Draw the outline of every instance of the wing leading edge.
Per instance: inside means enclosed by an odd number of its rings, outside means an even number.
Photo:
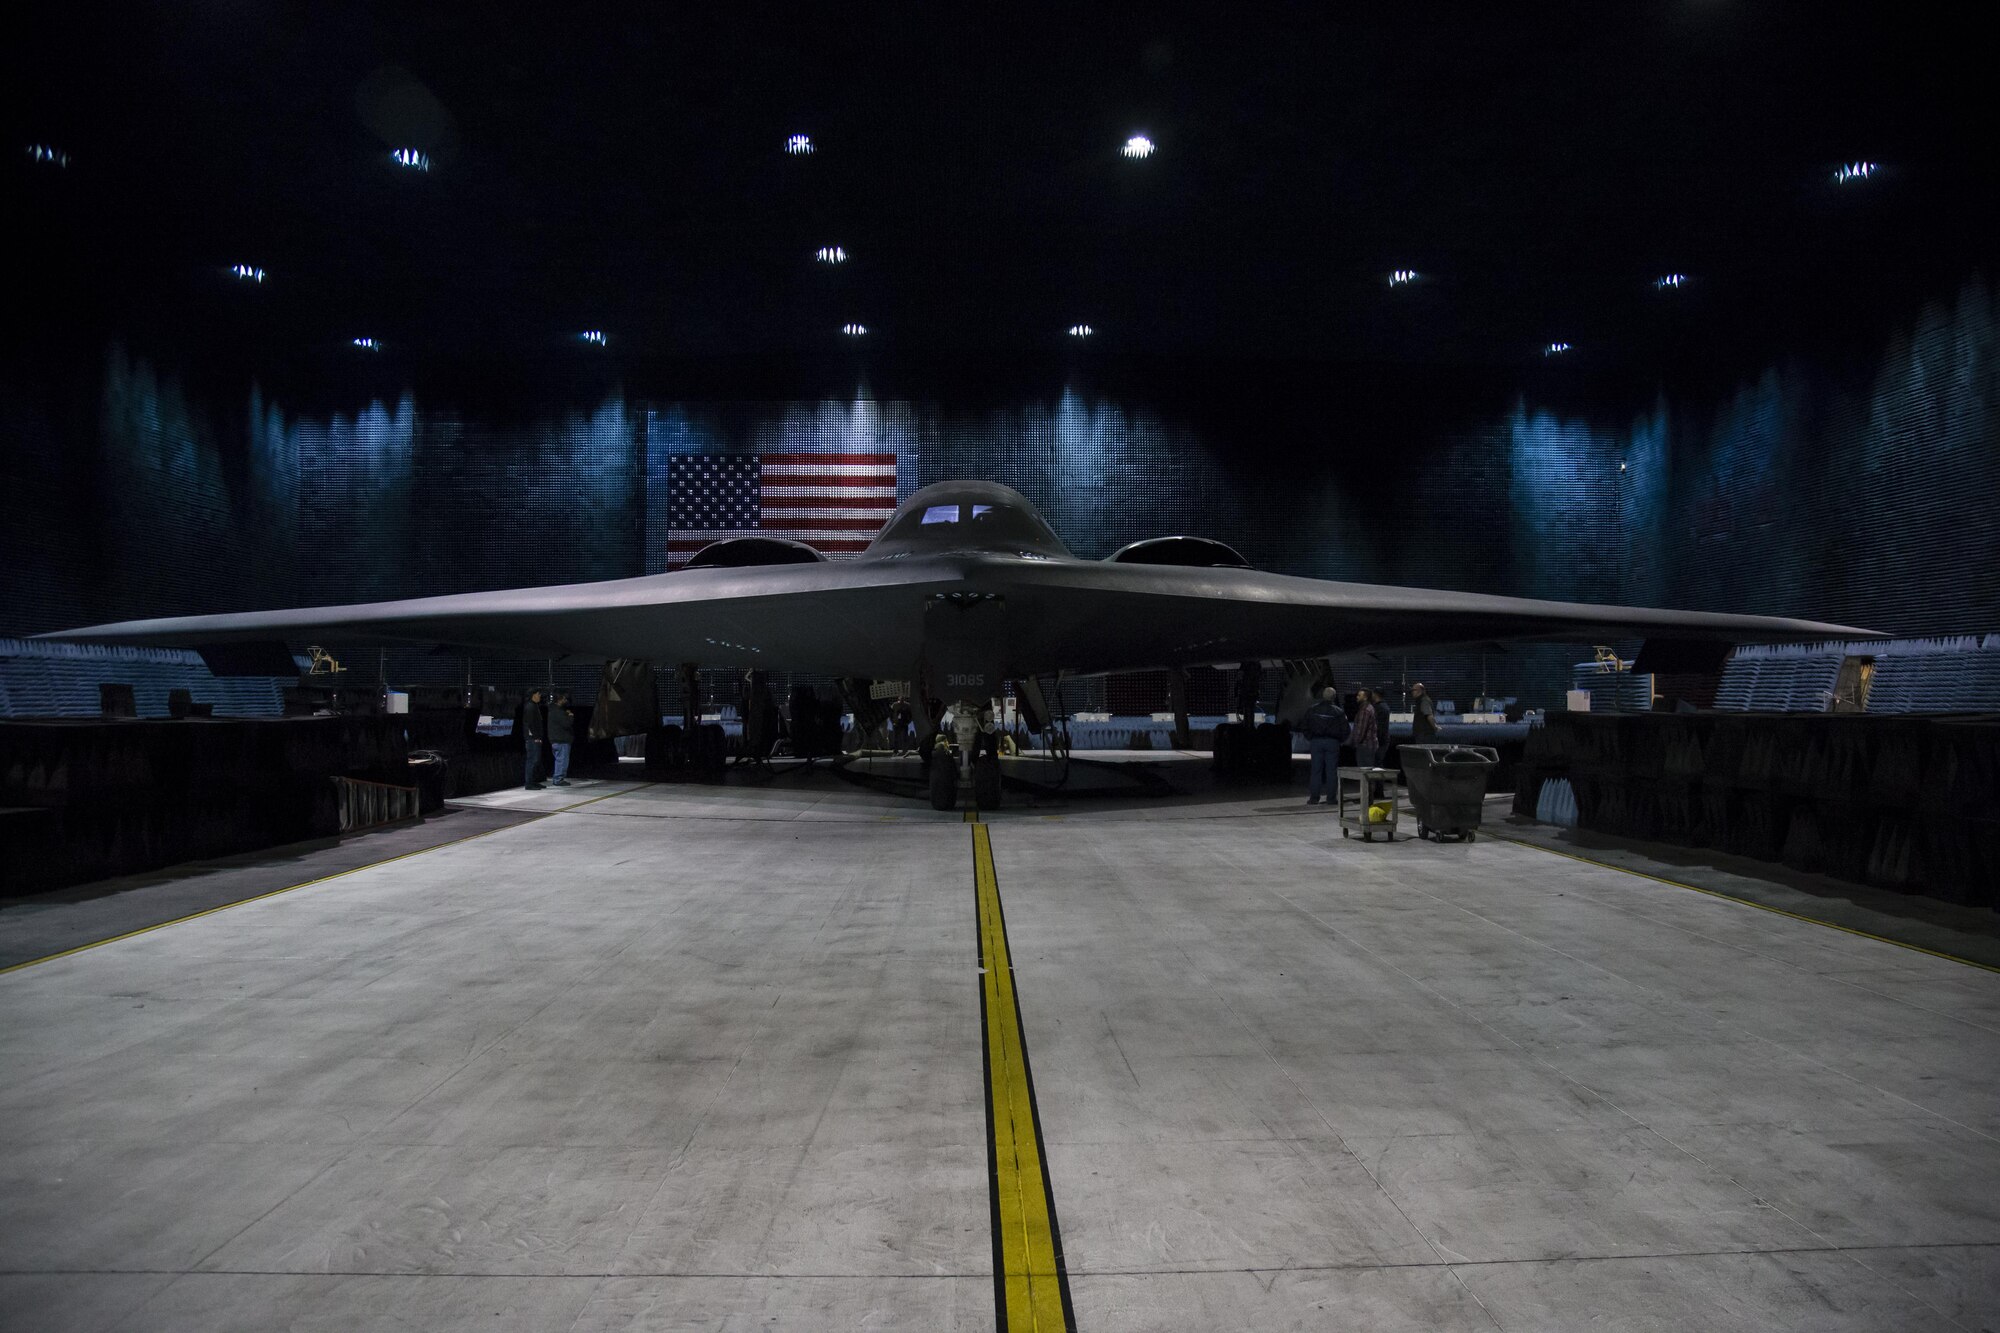
[[[1498,595],[1319,580],[1240,569],[1076,563],[1047,566],[1021,580],[1010,600],[1010,622],[1030,627],[1031,641],[1014,645],[1027,656],[1060,655],[1071,671],[1096,671],[1482,644],[1498,640],[1600,641],[1618,637],[1651,637],[1745,643],[1883,638],[1873,631],[1835,624],[1780,617],[1561,602]]]
[[[905,675],[924,651],[925,607],[941,596],[993,594],[1005,604],[1000,650],[1010,674],[1108,671],[1536,639],[1587,642],[1631,635],[1740,643],[1871,639],[1882,636],[1854,627],[1778,617],[1569,603],[1471,593],[1318,580],[1239,569],[1141,565],[964,552],[798,565],[696,570],[608,582],[461,594],[379,603],[124,622],[70,630],[42,637],[82,642],[184,646],[269,640],[403,643],[572,660],[632,657],[892,678]]]

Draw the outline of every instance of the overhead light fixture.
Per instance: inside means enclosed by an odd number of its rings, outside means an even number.
[[[817,252],[816,257],[819,262],[831,264],[837,264],[844,263],[848,257],[843,248],[837,245],[822,247]]]
[[[394,149],[390,155],[393,162],[402,167],[421,172],[428,172],[431,167],[431,161],[427,154],[416,148],[405,147]]]
[[[841,332],[846,336],[857,337],[865,335],[868,331],[864,325],[857,323],[848,323],[842,326]]]
[[[1095,332],[1089,324],[1080,323],[1069,327],[1068,332],[1070,336],[1080,338],[1087,338]]]
[[[1415,270],[1399,269],[1391,272],[1388,279],[1389,285],[1393,287],[1411,283],[1418,279],[1419,274]]]
[[[228,271],[236,278],[261,284],[266,279],[266,271],[260,267],[244,264],[235,264]]]
[[[357,337],[350,340],[353,346],[358,349],[373,351],[381,351],[381,345],[378,340],[372,337]]]
[[[1668,290],[1682,288],[1689,280],[1685,274],[1677,273],[1669,273],[1655,279],[1654,286],[1660,290]]]
[[[1125,143],[1122,150],[1124,156],[1134,159],[1148,158],[1155,150],[1155,144],[1145,135],[1132,135]]]
[[[1571,351],[1571,344],[1558,340],[1547,345],[1544,350],[1544,355],[1551,357],[1561,355]]]
[[[814,145],[810,136],[803,134],[793,134],[786,140],[785,149],[787,154],[796,156],[803,155],[808,155],[814,152]]]
[[[26,152],[30,161],[59,168],[66,168],[70,163],[70,157],[68,153],[48,145],[36,144],[27,147]]]
[[[1873,175],[1878,169],[1878,165],[1869,161],[1857,161],[1843,165],[1836,170],[1833,177],[1835,183],[1844,184],[1864,180]]]
[[[605,346],[607,342],[606,334],[600,330],[590,330],[583,332],[580,336],[581,340],[587,343],[598,346]]]

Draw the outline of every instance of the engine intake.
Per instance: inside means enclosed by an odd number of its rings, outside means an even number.
[[[709,568],[735,568],[823,562],[827,556],[805,543],[793,540],[767,537],[739,537],[720,540],[706,545],[686,562],[684,569]]]

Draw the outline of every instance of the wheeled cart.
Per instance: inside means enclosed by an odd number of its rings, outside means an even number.
[[[1344,838],[1358,832],[1364,841],[1372,841],[1378,832],[1393,842],[1396,829],[1399,808],[1396,771],[1382,768],[1340,767],[1336,772],[1339,820]],[[1387,805],[1387,816],[1379,821],[1370,820],[1370,809],[1377,805]]]
[[[1482,820],[1484,798],[1489,774],[1498,765],[1498,751],[1492,748],[1443,743],[1404,745],[1398,749],[1408,781],[1412,806],[1418,821],[1418,837],[1442,840],[1452,835],[1469,842],[1475,840]]]

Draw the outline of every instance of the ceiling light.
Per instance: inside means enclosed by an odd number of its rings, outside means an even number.
[[[239,279],[260,283],[264,282],[266,275],[265,270],[260,267],[244,264],[235,264],[229,270],[232,275]]]
[[[1391,272],[1388,279],[1390,287],[1404,285],[1415,281],[1419,275],[1413,270],[1399,269]]]
[[[70,156],[65,152],[47,145],[38,144],[27,147],[26,152],[29,159],[35,163],[64,168],[70,164]]]
[[[844,335],[857,337],[865,335],[868,331],[864,325],[857,323],[848,323],[843,325],[841,331]]]
[[[1068,330],[1069,336],[1080,338],[1091,337],[1094,331],[1091,325],[1081,323],[1071,326]]]
[[[427,154],[415,148],[404,147],[393,150],[390,155],[393,162],[400,166],[420,172],[428,172],[432,164]]]
[[[605,346],[607,341],[605,333],[600,330],[591,330],[583,332],[580,336],[582,341],[597,346]]]
[[[381,350],[381,345],[378,340],[372,337],[358,337],[351,340],[352,345],[356,348],[364,350],[375,351]]]
[[[804,134],[795,134],[786,139],[785,150],[787,154],[796,156],[814,153],[814,145],[812,139]]]
[[[1124,156],[1135,159],[1142,159],[1150,156],[1155,150],[1155,144],[1145,135],[1134,135],[1125,142],[1122,151]]]
[[[816,257],[819,262],[831,264],[837,264],[844,263],[848,257],[843,248],[836,245],[819,248]]]
[[[1833,175],[1834,183],[1841,184],[1864,180],[1873,175],[1878,169],[1877,164],[1867,161],[1857,161],[1840,166]]]
[[[1559,341],[1548,344],[1544,350],[1544,355],[1552,357],[1564,354],[1571,350],[1571,345],[1566,342]]]
[[[1688,280],[1686,274],[1676,273],[1670,273],[1659,277],[1653,282],[1656,289],[1665,290],[1676,289],[1685,285]]]

